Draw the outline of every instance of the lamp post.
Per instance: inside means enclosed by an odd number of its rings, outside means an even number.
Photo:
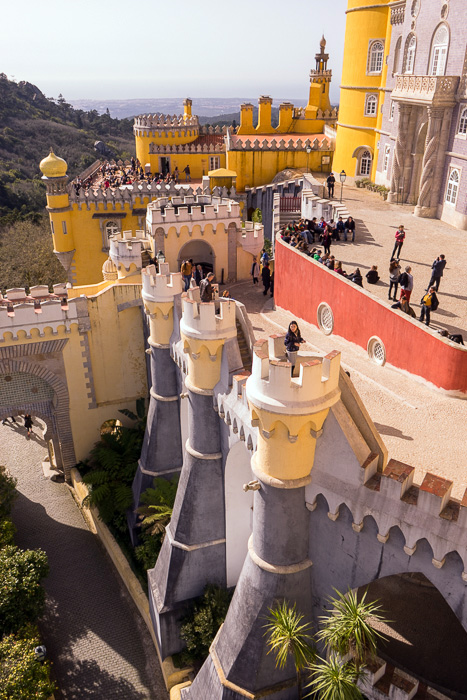
[[[343,185],[346,179],[346,174],[344,170],[343,169],[339,175],[339,176],[341,184],[340,203],[342,203],[343,189]]]
[[[307,159],[306,164],[306,168],[307,174],[309,171],[309,166],[308,168],[309,162],[309,156],[312,150],[311,146],[307,145],[305,151],[306,149]]]

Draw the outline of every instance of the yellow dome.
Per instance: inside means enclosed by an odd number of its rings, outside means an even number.
[[[51,148],[50,154],[40,162],[40,169],[44,176],[48,178],[65,177],[67,170],[67,164],[65,160],[55,155]]]

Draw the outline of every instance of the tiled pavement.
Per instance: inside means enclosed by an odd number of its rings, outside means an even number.
[[[26,439],[24,430],[0,425],[0,463],[6,465],[18,481],[19,497],[14,505],[13,517],[17,530],[17,543],[24,548],[40,547],[47,552],[51,571],[45,582],[47,606],[41,629],[60,689],[56,700],[162,700],[168,698],[151,637],[106,554],[88,528],[65,483],[52,483],[42,475],[41,461],[46,455],[45,444],[38,438]]]

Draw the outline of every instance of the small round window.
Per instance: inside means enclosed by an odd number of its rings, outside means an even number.
[[[317,317],[318,325],[322,332],[327,335],[331,334],[333,332],[334,324],[334,319],[332,310],[330,306],[325,303],[321,303],[318,308],[317,313]]]
[[[376,363],[382,366],[386,363],[386,352],[385,347],[381,339],[374,335],[368,342],[367,350],[370,358]]]

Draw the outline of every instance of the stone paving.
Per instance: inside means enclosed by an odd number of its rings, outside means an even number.
[[[56,695],[57,700],[162,700],[168,697],[151,637],[106,554],[88,528],[66,484],[53,482],[43,476],[41,462],[46,456],[45,443],[36,436],[27,441],[24,429],[0,425],[0,463],[5,464],[18,481],[19,496],[14,506],[13,519],[17,528],[17,544],[25,548],[43,548],[48,556],[51,571],[45,582],[47,596],[46,612],[40,626],[60,690]]]

